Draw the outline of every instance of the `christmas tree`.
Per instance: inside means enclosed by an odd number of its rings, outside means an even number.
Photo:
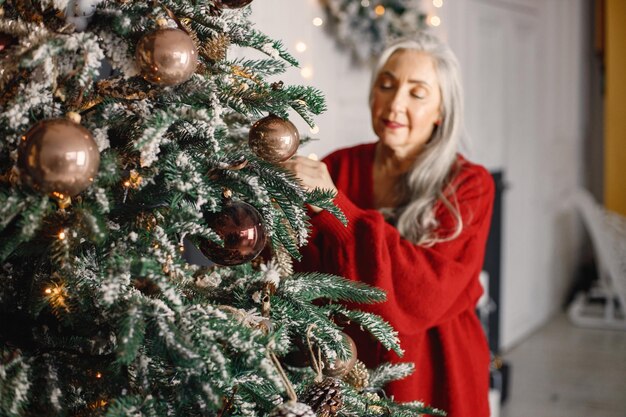
[[[412,365],[385,365],[371,372],[356,360],[356,346],[342,331],[342,323],[355,322],[373,334],[386,348],[401,352],[394,330],[378,316],[347,308],[338,301],[357,303],[383,302],[384,292],[325,273],[294,274],[291,262],[308,237],[307,203],[343,216],[332,203],[333,194],[323,190],[305,191],[294,177],[276,163],[293,156],[302,141],[288,117],[291,110],[313,126],[313,117],[325,109],[322,94],[312,87],[288,86],[267,80],[298,64],[279,41],[270,39],[248,22],[250,0],[181,1],[73,0],[0,0],[0,397],[0,416],[118,416],[391,415],[407,417],[440,412],[418,403],[396,404],[379,389],[388,381],[410,374]],[[227,58],[230,45],[261,51],[264,59]],[[194,262],[188,253],[199,249],[207,262]]]

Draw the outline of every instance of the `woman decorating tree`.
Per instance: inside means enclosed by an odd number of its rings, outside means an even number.
[[[359,306],[364,310],[381,315],[397,329],[405,355],[401,358],[375,344],[362,333],[352,332],[359,348],[359,356],[370,368],[387,361],[415,363],[416,369],[412,375],[389,386],[386,392],[400,401],[420,400],[446,411],[450,417],[485,417],[489,416],[488,397],[489,350],[483,330],[475,313],[475,306],[482,292],[479,280],[491,217],[494,187],[490,174],[482,167],[468,161],[457,152],[463,131],[463,99],[457,60],[449,47],[429,34],[420,34],[413,39],[400,41],[384,51],[373,73],[370,95],[371,122],[378,141],[336,151],[320,162],[297,156],[284,164],[310,189],[317,187],[336,191],[335,203],[343,210],[349,222],[346,228],[330,213],[311,207],[313,231],[309,244],[303,251],[302,269],[329,272],[376,286],[386,291],[387,301],[377,305]]]

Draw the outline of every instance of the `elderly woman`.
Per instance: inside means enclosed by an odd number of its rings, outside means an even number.
[[[387,301],[377,305],[358,306],[386,319],[397,329],[405,354],[402,359],[375,344],[363,334],[352,333],[359,348],[359,356],[370,368],[386,361],[415,363],[416,371],[410,376],[389,386],[387,392],[400,401],[422,400],[428,404],[446,410],[451,417],[485,417],[489,415],[488,390],[489,348],[474,309],[482,291],[479,279],[490,222],[494,190],[492,178],[484,168],[470,162],[458,153],[463,118],[462,95],[457,60],[449,48],[432,36],[422,33],[414,39],[397,42],[383,53],[373,74],[370,95],[371,121],[378,141],[336,151],[320,162],[297,156],[284,164],[308,187],[336,190],[335,204],[343,210],[349,222],[346,228],[330,213],[311,207],[313,231],[308,247],[304,248],[301,269],[329,272],[381,288],[387,293]]]

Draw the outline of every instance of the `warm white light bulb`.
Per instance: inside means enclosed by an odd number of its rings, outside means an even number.
[[[319,17],[317,17],[313,19],[313,25],[318,27],[323,25],[323,20]]]
[[[305,43],[301,41],[299,42],[297,42],[295,47],[296,51],[301,53],[306,51],[307,47],[306,43]]]
[[[313,134],[315,134],[319,133],[320,130],[318,126],[316,125],[310,128],[310,132]]]
[[[313,76],[313,68],[309,66],[306,66],[302,68],[300,72],[301,76],[306,79],[311,79]]]
[[[430,25],[434,27],[436,27],[440,26],[441,22],[441,19],[437,16],[432,16],[430,19]]]
[[[434,7],[441,8],[443,5],[443,0],[433,0],[433,3]]]
[[[369,0],[362,0],[361,2],[361,6],[364,7],[369,7],[370,3]]]

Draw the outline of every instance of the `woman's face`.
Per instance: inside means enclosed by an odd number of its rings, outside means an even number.
[[[373,128],[380,141],[400,156],[413,156],[417,154],[430,138],[436,124],[440,124],[441,112],[441,95],[434,61],[427,53],[411,50],[401,50],[392,54],[380,71],[374,83],[371,98],[371,114]]]

